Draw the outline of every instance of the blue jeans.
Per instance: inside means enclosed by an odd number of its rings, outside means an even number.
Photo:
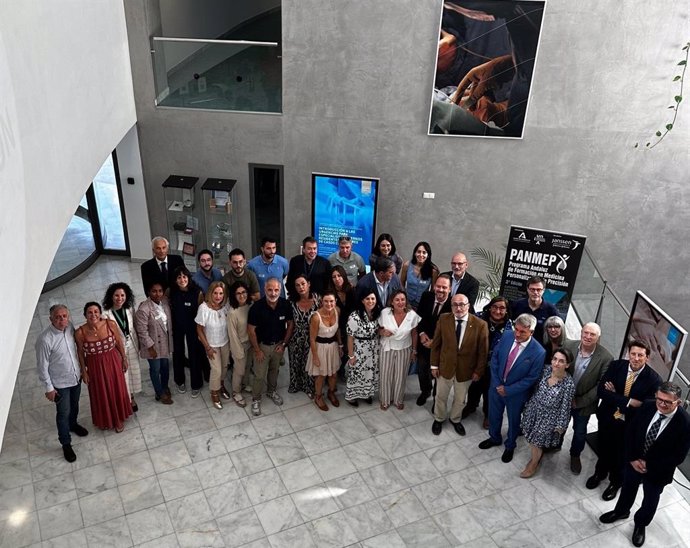
[[[58,433],[59,442],[63,445],[71,444],[71,436],[70,431],[77,423],[77,418],[79,411],[79,402],[81,390],[81,381],[77,385],[65,388],[54,388],[57,392],[56,401],[56,422]]]
[[[169,358],[157,358],[155,359],[148,359],[150,378],[157,398],[160,398],[168,387],[169,379]]]
[[[574,457],[579,457],[584,450],[586,442],[587,426],[590,415],[583,416],[579,414],[579,410],[574,408],[571,412],[573,420],[573,436],[570,451],[570,455]]]

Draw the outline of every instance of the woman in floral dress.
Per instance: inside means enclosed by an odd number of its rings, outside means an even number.
[[[355,407],[359,405],[358,400],[362,399],[371,404],[379,386],[379,354],[378,317],[380,313],[380,309],[377,304],[376,294],[371,292],[361,295],[355,311],[350,314],[347,323],[347,329],[348,370],[345,399],[351,405]]]
[[[289,356],[289,385],[288,392],[293,393],[304,391],[311,400],[314,396],[314,385],[313,378],[305,371],[309,350],[309,320],[311,316],[320,306],[320,296],[311,292],[310,283],[304,276],[298,276],[294,281],[294,287],[290,289],[289,293],[293,309],[294,332],[288,344]]]

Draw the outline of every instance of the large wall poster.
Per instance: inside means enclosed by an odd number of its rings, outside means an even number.
[[[434,83],[431,100],[429,135],[475,136],[515,138],[522,138],[546,1],[474,0],[443,0]]]
[[[527,297],[526,280],[533,276],[539,276],[545,280],[546,287],[543,296],[544,300],[556,306],[562,319],[566,318],[586,240],[585,236],[561,233],[539,229],[511,226],[505,258],[500,293],[512,302]]]
[[[327,257],[338,249],[338,238],[343,235],[348,235],[352,238],[353,250],[363,257],[366,264],[373,247],[376,223],[377,203],[379,178],[321,174],[315,173],[312,176],[312,219],[313,235],[318,240],[318,254]]]
[[[652,350],[647,363],[665,380],[672,379],[674,371],[677,371],[687,384],[690,380],[690,368],[685,364],[680,364],[680,359],[688,332],[647,296],[642,291],[637,291],[631,312],[626,333],[621,350],[620,358],[627,359],[628,352],[627,343],[636,339],[646,341]]]

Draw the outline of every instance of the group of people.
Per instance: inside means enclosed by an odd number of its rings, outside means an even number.
[[[363,258],[353,251],[350,236],[340,237],[337,251],[327,258],[319,256],[315,238],[304,238],[301,254],[288,260],[276,254],[276,240],[263,238],[259,255],[247,262],[242,249],[229,251],[229,269],[223,274],[213,263],[214,253],[203,249],[198,255],[198,270],[192,275],[180,257],[168,253],[168,241],[159,236],[152,241],[153,258],[141,265],[142,282],[147,298],[135,309],[132,288],[120,282],[109,285],[102,303],[90,302],[84,306],[85,324],[74,330],[65,305],[54,305],[50,311],[51,324],[36,342],[38,371],[48,399],[56,402],[59,439],[68,462],[76,459],[69,434],[89,434],[77,421],[81,381],[88,383],[94,426],[121,432],[128,417],[139,409],[134,396],[141,391],[140,358],[147,360],[156,401],[170,406],[173,402],[168,380],[171,360],[176,393],[198,397],[206,380],[214,408],[223,409],[223,399],[245,408],[245,393],[251,393],[251,414],[260,416],[263,395],[282,406],[276,380],[287,351],[289,364],[289,393],[304,392],[322,412],[339,405],[338,375],[345,380],[344,400],[350,405],[371,404],[377,396],[380,410],[404,409],[406,378],[416,370],[421,391],[415,402],[421,407],[433,396],[432,434],[439,435],[447,418],[458,435],[466,435],[462,422],[481,405],[489,437],[478,445],[482,450],[504,444],[502,462],[511,462],[520,434],[530,444],[530,459],[520,476],[527,479],[536,473],[544,453],[560,449],[568,424],[573,420],[570,469],[580,475],[589,417],[596,412],[599,423],[599,459],[586,487],[594,490],[604,479],[610,480],[602,498],[612,500],[623,487],[616,509],[600,517],[606,523],[627,517],[641,482],[646,496],[635,518],[634,543],[644,542],[644,527],[652,520],[659,496],[690,447],[690,418],[680,406],[680,388],[662,381],[647,363],[651,351],[645,342],[635,340],[628,345],[628,360],[615,360],[599,342],[602,331],[595,322],[583,325],[580,341],[566,341],[565,328],[556,308],[543,299],[544,281],[536,276],[526,281],[527,298],[511,303],[502,296],[493,297],[481,311],[474,312],[480,284],[469,272],[466,254],[455,252],[448,271],[442,273],[432,261],[431,245],[418,242],[408,262],[399,257],[391,234],[381,234],[369,259],[371,271],[367,274]],[[504,412],[509,422],[505,441],[501,432]],[[232,369],[229,391],[225,384],[229,365]]]

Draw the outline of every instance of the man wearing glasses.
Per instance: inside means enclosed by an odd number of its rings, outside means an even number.
[[[537,323],[533,335],[536,340],[540,342],[543,341],[543,326],[547,318],[559,315],[558,311],[554,305],[543,300],[543,295],[545,288],[545,282],[540,276],[533,276],[527,280],[526,284],[528,297],[517,301],[512,304],[512,319],[514,320],[520,315],[526,313],[536,317]]]
[[[461,294],[466,296],[470,304],[470,313],[474,314],[474,304],[477,298],[479,290],[479,281],[466,271],[469,264],[464,252],[456,252],[451,259],[451,271],[443,273],[451,277],[451,296]]]
[[[631,423],[644,401],[653,397],[662,381],[660,377],[647,363],[651,348],[645,341],[633,340],[628,345],[628,359],[612,361],[600,382],[598,388],[598,396],[601,400],[596,412],[598,421],[598,458],[593,475],[586,481],[587,489],[595,489],[607,476],[610,482],[603,492],[602,499],[608,501],[614,499],[623,482],[625,433],[627,424]]]
[[[645,540],[645,528],[651,523],[657,508],[661,494],[666,486],[672,482],[676,467],[684,461],[690,448],[690,418],[681,406],[681,388],[670,382],[663,382],[655,393],[655,401],[644,402],[627,428],[626,435],[625,465],[622,489],[616,505],[614,509],[601,515],[599,519],[603,523],[612,523],[618,520],[628,518],[640,485],[642,483],[644,494],[640,507],[634,516],[633,545],[639,547],[643,545]]]
[[[472,381],[477,381],[483,375],[487,364],[488,346],[488,328],[486,322],[469,313],[470,302],[464,294],[453,295],[451,302],[452,314],[443,314],[439,320],[431,346],[431,375],[438,380],[434,411],[434,421],[432,425],[432,434],[440,435],[447,413],[447,402],[452,387],[454,392],[453,402],[450,412],[450,421],[457,433],[464,436],[466,432],[461,422],[462,413],[468,388]]]

